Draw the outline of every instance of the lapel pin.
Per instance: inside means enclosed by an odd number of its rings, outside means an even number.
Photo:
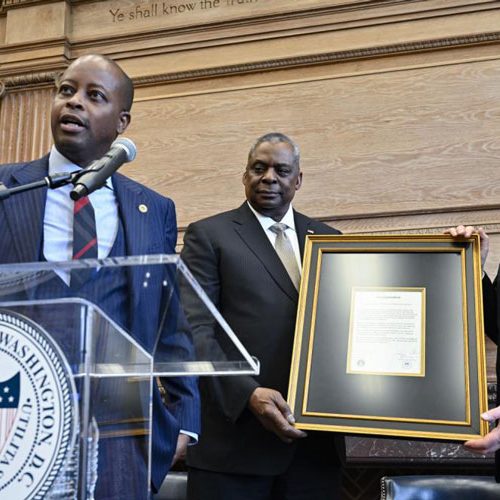
[[[142,213],[143,213],[143,214],[148,212],[148,208],[147,205],[143,204],[141,204],[138,206],[138,210]]]
[[[312,234],[314,234],[314,230],[308,229],[307,228],[307,233]]]

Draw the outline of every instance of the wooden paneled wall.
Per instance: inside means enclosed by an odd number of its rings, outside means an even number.
[[[0,103],[0,139],[2,162],[17,162],[38,157],[49,150],[52,143],[50,128],[50,109],[52,94],[52,88],[47,89],[21,90],[15,92],[6,92]]]
[[[0,0],[0,162],[27,160],[45,154],[50,146],[49,113],[53,76],[75,58],[86,53],[104,53],[116,59],[134,79],[137,88],[131,127],[126,134],[138,144],[138,160],[123,168],[124,173],[176,200],[180,236],[189,222],[239,205],[243,199],[241,177],[250,145],[257,136],[276,129],[292,136],[301,146],[304,183],[294,206],[349,233],[436,232],[461,222],[484,225],[492,236],[492,248],[487,270],[494,275],[500,253],[500,2],[491,0],[245,0],[185,1],[123,0],[95,2],[88,0]]]

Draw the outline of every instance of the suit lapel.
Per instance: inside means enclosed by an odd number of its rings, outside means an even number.
[[[113,183],[117,200],[119,205],[119,211],[125,234],[127,256],[156,254],[164,252],[162,240],[163,233],[159,230],[162,223],[153,201],[141,187],[124,176],[118,174],[113,177]],[[156,284],[162,280],[159,271],[159,266],[152,267],[141,265],[128,268],[128,274],[130,283],[131,303],[132,332],[141,332],[140,337],[144,342],[147,349],[152,349],[155,341],[156,331],[149,330],[149,326],[157,325],[158,321],[153,315],[158,313],[159,309],[160,293],[146,293],[149,291],[160,290],[162,286]],[[151,272],[146,290],[143,285],[147,271]]]
[[[17,236],[11,238],[18,257],[18,262],[31,262],[39,260],[41,245],[43,241],[43,221],[47,191],[47,188],[38,188],[33,190],[13,195],[0,203],[0,210],[3,210],[10,234]],[[27,163],[16,170],[12,175],[11,180],[7,185],[11,188],[42,180],[48,174],[48,156],[41,159]]]
[[[301,258],[302,261],[304,255],[305,239],[308,234],[314,234],[315,232],[311,227],[311,219],[299,213],[294,210],[295,230],[296,228]]]
[[[155,247],[155,238],[159,237],[158,232],[154,230],[156,215],[149,205],[149,200],[145,192],[140,186],[121,175],[116,175],[112,177],[116,196],[119,206],[120,215],[124,228],[126,241],[127,255],[141,255],[152,253],[151,247]],[[159,253],[157,249],[155,253]]]
[[[248,206],[246,202],[237,210],[234,220],[235,224],[235,230],[244,242],[261,262],[267,271],[282,290],[287,295],[293,300],[297,300],[298,294],[286,270],[262,228],[259,222]]]

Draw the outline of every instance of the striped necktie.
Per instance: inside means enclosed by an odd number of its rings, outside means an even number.
[[[74,203],[73,220],[73,260],[92,258],[97,258],[98,254],[96,226],[94,209],[88,197],[83,197]],[[90,278],[94,271],[93,268],[74,269],[71,274],[71,278],[70,282],[72,287],[77,288],[81,286]]]
[[[274,223],[269,229],[276,234],[275,249],[279,257],[287,271],[296,289],[299,289],[300,279],[300,271],[292,245],[286,234],[287,225],[283,223]]]

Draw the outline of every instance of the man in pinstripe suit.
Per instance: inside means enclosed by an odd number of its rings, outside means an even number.
[[[106,153],[117,136],[125,131],[130,121],[130,110],[133,99],[133,86],[131,80],[115,62],[103,56],[89,55],[75,60],[64,73],[58,83],[51,114],[51,125],[55,145],[47,156],[35,161],[0,167],[0,181],[10,188],[42,179],[49,173],[72,171],[83,168]],[[106,186],[89,195],[95,212],[99,259],[108,256],[174,253],[177,231],[174,205],[172,201],[119,174],[115,174]],[[2,263],[70,260],[72,255],[72,223],[73,203],[69,197],[70,185],[56,190],[39,189],[14,196],[0,203],[0,259]],[[199,404],[195,381],[191,379],[167,380],[167,388],[170,404],[168,408],[164,405],[156,387],[153,396],[153,451],[152,482],[153,490],[158,489],[172,462],[184,453],[189,439],[198,434]],[[138,292],[143,278],[133,272],[128,275],[116,296],[105,295],[106,286],[94,286],[103,293],[96,300],[114,320],[125,325],[147,349],[153,347],[160,324],[161,286]],[[143,498],[141,493],[120,491],[119,476],[98,479],[97,498]],[[146,470],[143,457],[117,456],[112,459],[121,462],[121,473],[130,471],[136,466]],[[190,344],[174,336],[165,335],[163,341],[165,349],[171,347],[189,354]],[[105,275],[99,272],[95,280],[105,280]]]

